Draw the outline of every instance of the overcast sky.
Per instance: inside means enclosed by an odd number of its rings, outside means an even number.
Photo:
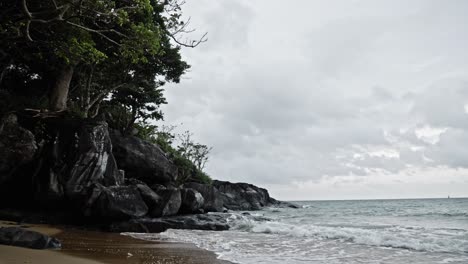
[[[206,170],[214,179],[248,182],[267,188],[274,197],[285,200],[387,198],[468,196],[468,0],[389,0],[385,1],[371,0],[302,0],[287,1],[271,0],[189,0],[184,7],[184,15],[192,17],[192,26],[198,29],[197,33],[208,32],[209,41],[194,49],[184,49],[183,56],[193,67],[180,84],[168,85],[166,94],[169,104],[163,108],[166,124],[183,124],[180,129],[193,131],[197,141],[214,147]]]

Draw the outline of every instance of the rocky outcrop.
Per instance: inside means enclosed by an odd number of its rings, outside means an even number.
[[[151,212],[150,216],[154,217],[167,216],[172,216],[178,213],[182,203],[181,191],[176,188],[167,188],[163,186],[160,186],[154,189],[155,193],[161,198],[160,202],[157,207],[153,208]]]
[[[143,200],[136,186],[113,186],[109,187],[99,186],[97,188],[100,193],[97,199],[91,204],[92,208],[87,211],[91,212],[91,216],[99,217],[103,219],[110,219],[114,220],[119,219],[125,219],[142,217],[146,215],[148,211],[148,207]]]
[[[225,216],[213,214],[199,214],[195,215],[188,215],[167,217],[134,219],[129,221],[111,224],[110,231],[115,232],[129,232],[152,233],[163,232],[169,229],[185,229],[208,230],[219,231],[224,230],[228,230],[229,226]]]
[[[0,244],[5,245],[23,247],[35,249],[57,249],[61,248],[61,244],[59,240],[55,238],[42,234],[38,232],[28,230],[16,227],[4,227],[0,229]]]
[[[233,210],[260,210],[262,207],[267,206],[272,204],[272,201],[267,190],[262,188],[257,187],[251,184],[243,183],[232,183],[224,181],[213,181],[213,186],[219,191],[223,205],[226,209]]]
[[[18,125],[16,115],[10,114],[0,121],[0,185],[12,180],[14,174],[24,165],[32,161],[38,148],[33,134],[29,131]]]
[[[113,153],[116,159],[120,169],[124,170],[127,178],[134,178],[142,181],[150,185],[156,184],[169,185],[175,183],[177,176],[177,167],[171,162],[163,151],[157,146],[134,136],[123,136],[117,131],[112,131],[111,136],[113,147]]]
[[[182,201],[181,206],[179,212],[179,214],[187,214],[202,213],[204,212],[203,207],[204,203],[204,199],[202,195],[197,191],[193,189],[189,188],[187,189],[182,189],[181,192],[181,197]]]
[[[190,188],[195,190],[199,192],[202,196],[204,200],[203,206],[202,209],[206,212],[222,212],[224,211],[222,198],[221,199],[221,194],[216,187],[212,186],[214,185],[196,183],[192,182],[191,182],[184,184],[184,188]]]
[[[49,210],[47,215],[58,215],[52,221],[71,220],[75,223],[84,220],[88,223],[104,224],[119,221],[120,230],[134,229],[151,230],[163,230],[167,228],[188,228],[212,230],[223,230],[227,227],[223,221],[211,215],[186,216],[168,217],[183,214],[197,214],[209,212],[224,212],[228,210],[258,210],[265,206],[289,206],[270,197],[266,190],[250,184],[215,181],[211,184],[189,182],[177,188],[177,168],[157,146],[132,136],[123,136],[117,132],[109,133],[107,123],[103,121],[74,118],[61,112],[57,113],[42,113],[37,111],[32,114],[26,112],[12,115],[3,121],[0,127],[0,193],[0,208],[21,209],[26,212],[35,212],[40,215],[29,219],[46,219],[45,222],[51,222],[50,218],[41,217],[45,209]],[[27,219],[27,215],[8,214],[14,218]],[[143,217],[157,218],[151,220]]]

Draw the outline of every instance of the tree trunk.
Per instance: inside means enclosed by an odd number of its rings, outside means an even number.
[[[52,88],[49,101],[49,106],[50,110],[57,111],[61,111],[67,109],[67,104],[69,88],[70,84],[74,71],[74,66],[70,65],[66,65],[59,73],[56,82]]]

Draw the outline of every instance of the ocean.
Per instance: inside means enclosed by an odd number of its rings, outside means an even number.
[[[423,264],[434,263],[468,263],[468,198],[450,199],[421,199],[375,200],[323,201],[306,201],[294,202],[303,208],[298,209],[284,208],[267,208],[261,211],[227,213],[231,229],[227,231],[168,230],[159,234],[130,234],[141,239],[195,243],[198,247],[215,252],[219,258],[241,264],[260,263],[285,263],[289,264],[302,263],[345,263],[349,264],[360,263],[385,263],[392,264],[419,263]]]

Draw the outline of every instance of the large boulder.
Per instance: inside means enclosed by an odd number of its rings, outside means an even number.
[[[118,166],[125,171],[126,177],[140,180],[150,185],[156,184],[171,185],[176,181],[177,175],[177,168],[160,148],[156,145],[133,136],[124,136],[117,131],[112,131],[111,136],[113,147],[113,153],[117,161]]]
[[[67,200],[71,200],[74,203],[81,204],[83,198],[82,195],[91,185],[98,184],[105,186],[118,186],[123,184],[124,180],[123,175],[118,169],[112,153],[112,146],[109,135],[107,123],[103,121],[71,119],[64,118],[62,119],[53,119],[44,121],[48,136],[39,156],[34,176],[35,194],[36,200],[49,207],[53,205],[62,203]]]
[[[32,161],[38,148],[33,134],[29,131],[19,125],[17,121],[17,115],[11,114],[3,118],[0,122],[0,185],[11,180],[12,180],[14,174],[24,165]]]
[[[218,190],[221,195],[221,199],[224,207],[230,210],[259,210],[265,206],[272,205],[273,201],[270,197],[268,192],[266,189],[260,188],[251,184],[243,183],[233,183],[225,181],[217,181],[213,181],[213,186]]]
[[[153,208],[149,215],[153,217],[168,216],[172,216],[178,213],[182,203],[181,192],[178,188],[167,188],[163,186],[159,186],[154,189],[155,193],[161,198],[159,205]]]
[[[194,189],[189,188],[185,189],[181,189],[181,197],[182,201],[181,206],[179,212],[179,214],[184,214],[199,213],[204,212],[203,207],[204,203],[204,199],[202,195],[197,191]]]
[[[136,186],[113,186],[109,187],[97,186],[93,190],[93,194],[89,197],[98,197],[93,201],[88,203],[92,208],[85,211],[90,213],[90,216],[98,217],[104,220],[111,219],[113,220],[122,219],[136,218],[144,216],[148,213],[148,208],[140,194]]]
[[[190,188],[195,190],[199,192],[202,196],[204,200],[203,206],[202,209],[206,212],[222,212],[223,210],[223,203],[221,194],[216,187],[213,186],[213,185],[197,183],[193,182],[189,182],[189,183],[184,184],[184,188]]]
[[[128,179],[126,181],[128,185],[132,185],[136,187],[138,190],[143,200],[148,207],[148,215],[149,215],[154,217],[161,216],[163,209],[160,208],[164,206],[164,204],[165,200],[149,187],[144,183],[138,180],[134,179]]]
[[[184,229],[207,230],[219,231],[224,230],[228,230],[229,228],[226,215],[206,214],[199,214],[197,215],[188,215],[167,217],[134,219],[127,221],[113,223],[110,228],[110,231],[115,232],[128,232],[151,233],[165,232],[168,229]]]
[[[0,227],[0,244],[5,245],[13,246],[24,247],[35,249],[57,249],[61,248],[61,244],[59,240],[55,238],[42,234],[38,232],[28,230],[16,227]]]
[[[77,190],[79,191],[84,186],[89,186],[96,183],[99,183],[105,186],[112,186],[124,184],[124,178],[121,172],[117,169],[117,165],[112,152],[112,146],[108,131],[107,123],[103,121],[97,121],[83,124],[78,131],[78,139],[76,143],[76,147],[77,154],[73,163],[66,182],[66,186],[67,192],[72,193]]]

